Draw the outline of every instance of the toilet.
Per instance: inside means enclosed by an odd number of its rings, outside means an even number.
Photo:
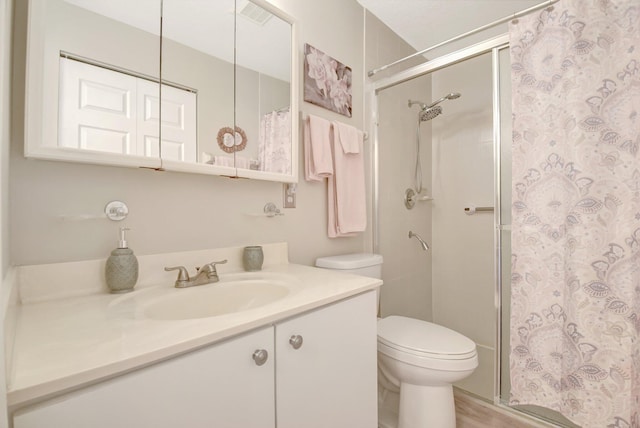
[[[400,316],[389,316],[378,320],[377,335],[379,386],[383,391],[399,392],[399,402],[397,412],[397,421],[389,418],[388,412],[379,416],[379,428],[456,428],[455,411],[452,384],[470,375],[478,365],[476,346],[474,342],[460,333],[436,324],[416,319]],[[318,258],[316,262],[317,267],[336,270],[370,277],[381,278],[383,260],[381,255],[365,253]]]

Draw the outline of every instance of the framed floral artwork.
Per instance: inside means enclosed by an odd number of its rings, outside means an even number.
[[[319,50],[308,44],[304,45],[304,101],[323,107],[348,117],[352,117],[352,69]]]

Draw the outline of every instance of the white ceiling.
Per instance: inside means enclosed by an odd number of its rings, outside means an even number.
[[[414,48],[419,51],[451,38],[502,18],[544,2],[540,0],[356,0],[364,7],[377,17]]]

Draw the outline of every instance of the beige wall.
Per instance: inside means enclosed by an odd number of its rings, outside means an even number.
[[[115,245],[119,225],[105,220],[68,221],[61,217],[72,215],[99,214],[108,200],[121,199],[128,203],[131,213],[125,225],[130,228],[129,243],[138,254],[146,254],[281,241],[289,242],[291,261],[311,265],[318,256],[363,251],[366,238],[362,236],[332,240],[326,237],[326,186],[319,183],[299,183],[296,209],[284,209],[285,217],[267,218],[257,215],[269,200],[282,206],[282,184],[188,174],[24,159],[22,152],[24,118],[17,113],[14,121],[16,138],[11,150],[11,262],[16,265],[104,258]],[[299,25],[298,49],[301,54],[298,69],[302,74],[302,51],[304,42],[308,42],[353,68],[353,118],[348,118],[302,102],[302,81],[300,85],[300,103],[302,114],[311,113],[363,128],[363,10],[355,1],[327,0],[319,7],[311,0],[273,0],[274,4],[296,18]],[[18,94],[23,94],[26,26],[25,2],[19,2],[17,12],[14,72],[16,76],[14,86]],[[12,111],[23,112],[24,96],[17,96]]]
[[[10,268],[9,241],[9,148],[11,135],[10,128],[11,96],[10,92],[11,84],[11,41],[13,0],[0,0],[0,146],[0,270],[0,344],[5,345],[5,323],[9,292],[8,281],[5,280]],[[6,400],[5,352],[0,352],[0,397],[0,428],[8,427]]]
[[[414,187],[414,175],[416,144],[416,133],[418,106],[408,107],[408,99],[419,99],[427,103],[431,98],[431,79],[427,75],[381,91],[377,98],[378,113],[379,181],[379,224],[378,233],[379,251],[384,257],[383,276],[384,284],[381,290],[381,316],[396,314],[427,320],[431,320],[431,253],[422,250],[417,240],[408,238],[408,231],[413,231],[431,243],[431,225],[430,202],[420,202],[413,210],[406,210],[403,201],[405,189]],[[414,52],[411,48],[373,15],[366,13],[366,59],[367,71]],[[421,158],[423,170],[423,195],[431,192],[431,147],[430,143],[431,123],[421,124]]]
[[[379,143],[380,161],[379,172],[380,182],[379,213],[380,217],[379,238],[380,251],[384,258],[384,284],[381,295],[382,316],[397,314],[427,320],[432,319],[431,266],[432,250],[424,251],[416,239],[407,237],[410,230],[418,234],[432,246],[431,202],[417,202],[413,209],[406,209],[403,199],[406,189],[415,188],[414,179],[418,106],[408,107],[408,99],[418,99],[427,103],[431,98],[430,77],[424,76],[383,91],[379,95]],[[423,176],[423,196],[431,195],[431,122],[423,122],[420,126],[420,147]]]
[[[464,388],[489,400],[493,399],[493,384],[495,341],[495,315],[494,244],[493,213],[464,214],[464,206],[494,206],[493,128],[492,115],[491,54],[486,54],[446,68],[433,74],[433,94],[436,99],[452,92],[461,92],[461,98],[441,103],[444,113],[433,120],[433,318],[435,322],[461,333],[477,342],[480,365],[470,377],[460,383]]]

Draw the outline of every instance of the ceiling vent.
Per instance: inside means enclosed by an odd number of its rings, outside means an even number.
[[[262,26],[266,24],[273,15],[269,12],[253,3],[250,1],[248,1],[239,9],[238,14],[249,20],[257,25]]]

